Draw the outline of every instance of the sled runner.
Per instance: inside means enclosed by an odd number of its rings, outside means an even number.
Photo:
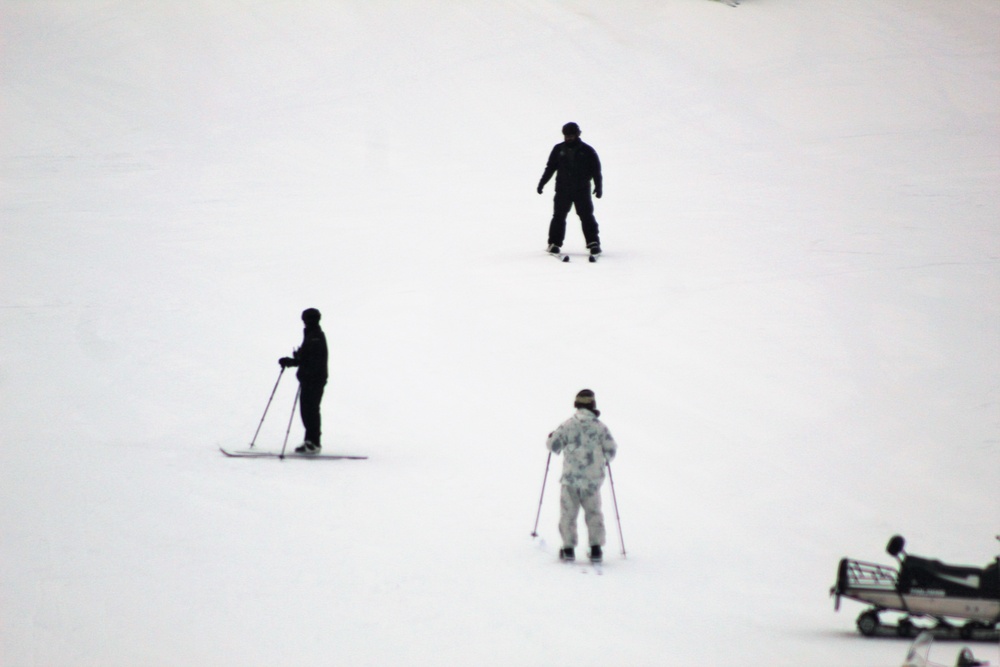
[[[915,636],[921,630],[932,629],[937,636],[949,636],[957,633],[963,639],[997,639],[1000,620],[1000,556],[993,562],[982,568],[946,564],[938,561],[907,554],[904,549],[905,541],[900,535],[889,539],[886,551],[898,560],[898,567],[883,565],[844,558],[839,563],[836,583],[829,593],[836,598],[835,609],[839,610],[840,598],[844,597],[872,605],[857,618],[857,628],[865,637],[889,633],[905,637]],[[895,626],[884,624],[879,615],[888,611],[904,614]],[[916,618],[936,619],[936,625],[929,628],[913,623]],[[965,622],[959,626],[952,624],[956,620]]]

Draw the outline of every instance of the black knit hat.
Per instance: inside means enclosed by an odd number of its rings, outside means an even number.
[[[594,413],[597,416],[601,415],[597,408],[595,395],[593,391],[588,389],[583,389],[575,396],[574,407],[587,409]]]
[[[582,133],[577,123],[573,122],[570,122],[565,124],[562,128],[562,134],[565,136],[571,135],[578,136]]]
[[[306,323],[318,323],[321,318],[321,314],[319,310],[315,308],[308,308],[302,312],[301,319]]]

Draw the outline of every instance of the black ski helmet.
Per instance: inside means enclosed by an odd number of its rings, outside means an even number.
[[[578,136],[582,133],[577,123],[573,122],[570,122],[565,124],[562,128],[562,134],[565,136],[573,135],[574,136]]]
[[[308,308],[302,312],[301,318],[303,322],[308,324],[311,323],[315,324],[319,322],[321,318],[321,314],[319,310],[315,308]]]

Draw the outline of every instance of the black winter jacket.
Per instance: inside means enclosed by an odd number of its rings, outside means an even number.
[[[299,367],[296,376],[301,382],[326,383],[328,375],[328,350],[324,331],[318,325],[304,328],[303,341],[301,347],[294,352],[292,365]]]
[[[539,183],[539,188],[543,187],[556,172],[555,188],[557,193],[569,193],[590,190],[590,183],[593,179],[595,188],[599,193],[602,188],[602,177],[600,161],[596,151],[589,145],[578,139],[573,142],[563,142],[555,145],[551,152],[543,174]]]

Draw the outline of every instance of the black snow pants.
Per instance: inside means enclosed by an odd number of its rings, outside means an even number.
[[[554,198],[554,212],[550,224],[548,236],[548,243],[558,246],[562,246],[565,238],[567,214],[574,206],[581,221],[582,229],[587,245],[599,244],[599,231],[598,224],[594,215],[594,207],[589,188],[569,191],[557,191]]]
[[[320,406],[326,382],[304,381],[300,383],[300,413],[305,432],[305,440],[319,445],[321,434],[321,421]]]

